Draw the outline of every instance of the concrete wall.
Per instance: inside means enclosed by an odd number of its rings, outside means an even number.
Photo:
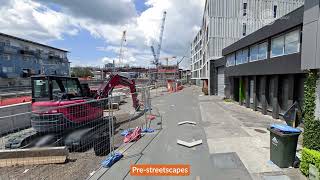
[[[303,23],[303,31],[302,50],[303,48],[302,57],[301,68],[304,69],[315,69],[320,68],[320,64],[319,60],[320,54],[319,46],[320,40],[320,31],[319,33],[320,28],[319,13],[320,13],[319,6],[319,0],[305,0],[304,16]]]
[[[31,107],[31,103],[22,103],[22,104],[0,107],[0,135],[10,132],[12,132],[20,129],[24,129],[31,126],[30,117]],[[21,114],[23,113],[28,113],[26,114]]]

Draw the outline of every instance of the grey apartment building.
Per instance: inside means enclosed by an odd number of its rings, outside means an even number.
[[[198,85],[203,85],[204,88],[208,88],[209,94],[216,94],[210,88],[209,71],[210,73],[210,61],[214,61],[222,57],[222,49],[257,30],[258,29],[268,24],[299,7],[304,4],[304,0],[206,0],[203,16],[201,29],[194,39],[191,45],[191,69],[193,81]],[[224,70],[222,67],[219,71],[221,79],[223,80]],[[201,46],[199,51],[194,50],[199,42]]]
[[[68,76],[70,63],[67,57],[68,51],[43,44],[7,34],[0,33],[0,78],[7,79],[15,79],[19,78],[28,77],[32,75],[42,74],[53,75],[59,75]]]

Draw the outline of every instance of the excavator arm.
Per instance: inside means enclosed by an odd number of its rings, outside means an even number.
[[[109,81],[107,83],[103,83],[99,88],[95,96],[96,99],[107,98],[109,94],[110,93],[111,93],[115,86],[120,85],[126,86],[130,88],[130,92],[132,96],[133,106],[136,110],[138,108],[139,104],[137,97],[138,96],[136,92],[135,81],[122,76],[115,74],[117,75],[110,75]]]

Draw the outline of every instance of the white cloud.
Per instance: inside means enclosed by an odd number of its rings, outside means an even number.
[[[150,63],[152,57],[150,52],[147,50],[140,50],[136,48],[128,47],[124,47],[123,59],[120,63],[119,58],[120,47],[118,46],[109,46],[105,47],[97,47],[97,50],[101,51],[112,52],[118,55],[115,57],[103,57],[101,61],[104,63],[112,63],[114,59],[116,65],[121,65],[139,66],[143,66],[147,67],[152,65]]]
[[[130,0],[34,0],[47,5],[57,5],[61,7],[61,11],[65,13],[74,17],[78,17],[86,19],[90,19],[100,23],[115,24],[119,24],[130,23],[131,20],[137,16],[134,3]]]
[[[188,56],[190,44],[200,26],[202,13],[205,0],[147,0],[146,4],[149,8],[140,14],[133,12],[134,5],[133,0],[104,0],[78,1],[75,4],[74,0],[62,1],[55,0],[51,1],[45,0],[0,0],[3,1],[0,10],[1,15],[0,20],[0,28],[2,32],[33,40],[44,42],[49,42],[54,39],[63,39],[64,34],[77,35],[80,29],[89,31],[92,36],[104,39],[108,46],[96,50],[101,50],[113,52],[113,54],[118,54],[120,41],[123,30],[127,30],[127,48],[125,51],[124,61],[132,65],[150,66],[150,62],[153,57],[150,50],[150,45],[152,41],[158,39],[163,11],[167,11],[167,17],[165,26],[162,51],[160,56],[167,56],[171,55],[180,56]],[[118,57],[101,57],[95,64],[107,62]],[[55,5],[60,4],[58,10],[51,7],[53,1]],[[70,61],[81,61],[81,57]],[[188,63],[188,60],[183,61]]]
[[[64,34],[75,34],[76,30],[76,26],[72,23],[71,19],[63,14],[52,10],[38,3],[28,0],[12,0],[3,5],[0,8],[0,28],[2,32],[12,35],[14,35],[32,40],[40,41],[41,42],[56,39],[62,39]]]

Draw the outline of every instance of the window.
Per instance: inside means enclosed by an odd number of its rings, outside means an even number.
[[[12,57],[8,54],[3,54],[2,56],[3,60],[8,60],[8,62],[11,58]]]
[[[247,14],[247,3],[243,3],[243,16],[246,16]]]
[[[227,56],[226,59],[227,57],[227,62],[226,66],[228,67],[236,65],[235,64],[235,54],[234,53],[232,54]]]
[[[52,92],[54,96],[56,96],[62,93],[63,93],[57,81],[55,80],[53,80],[52,83]]]
[[[242,64],[242,51],[240,50],[241,51],[237,51],[236,54],[236,65]]]
[[[49,97],[48,81],[46,80],[34,80],[33,84],[34,88],[34,97],[37,98],[45,98]]]
[[[259,44],[258,55],[258,60],[260,60],[267,59],[268,45],[268,43],[266,42]]]
[[[275,57],[299,52],[300,50],[300,30],[296,30],[286,34],[273,39],[272,38],[271,53],[271,57]]]
[[[258,60],[259,45],[253,45],[255,46],[251,46],[250,49],[250,62],[253,62]]]
[[[8,72],[7,67],[2,67],[2,71],[3,73],[7,73]]]
[[[206,30],[207,36],[207,42],[209,38],[209,27],[207,27],[207,32]]]
[[[10,46],[10,40],[5,40],[5,44],[6,46]]]
[[[243,23],[243,36],[246,36],[246,23]]]
[[[248,49],[245,49],[237,51],[236,56],[236,65],[243,64],[243,63],[247,63],[248,61]]]
[[[272,39],[271,50],[271,57],[274,57],[279,56],[284,54],[284,36],[282,36]]]
[[[273,10],[273,17],[276,18],[277,16],[277,5],[274,5]]]
[[[12,67],[2,67],[2,72],[5,73],[12,73],[14,70],[14,68]]]
[[[248,49],[247,48],[243,50],[242,53],[242,63],[248,63]]]
[[[299,30],[295,30],[297,31],[293,31],[285,35],[285,54],[290,54],[299,52],[300,46],[299,48],[300,40],[300,34]]]

